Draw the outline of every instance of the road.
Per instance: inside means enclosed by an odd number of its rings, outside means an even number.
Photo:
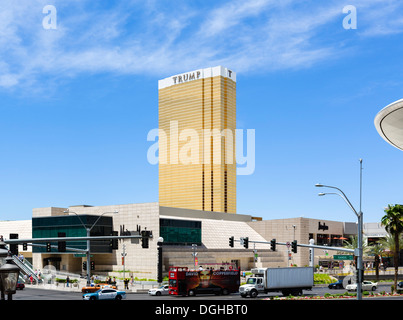
[[[78,292],[69,292],[57,290],[49,290],[26,287],[23,291],[19,291],[13,296],[13,300],[82,300],[82,294]],[[223,301],[250,300],[252,298],[243,298],[238,294],[232,294],[225,296],[205,295],[201,295],[193,297],[169,296],[164,296],[158,297],[154,296],[150,296],[146,293],[128,293],[126,296],[126,300],[152,300],[157,301],[158,299],[163,300],[170,300],[174,301],[191,300],[207,301],[219,300]],[[310,291],[304,291],[303,294],[309,296],[322,296],[326,293],[343,293],[347,291],[344,289],[333,289],[331,290],[326,287],[315,287]],[[380,291],[390,292],[391,283],[380,283],[376,292],[382,292]],[[257,299],[262,299],[275,296],[281,296],[281,293],[260,294]],[[403,300],[401,297],[393,297],[392,299],[399,299]],[[385,298],[367,298],[370,299],[387,299]]]

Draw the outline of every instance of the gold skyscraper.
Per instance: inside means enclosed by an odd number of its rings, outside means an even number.
[[[236,73],[229,69],[219,66],[210,68],[201,69],[169,77],[159,81],[159,205],[163,206],[222,212],[236,213],[236,170],[235,147],[236,112]]]

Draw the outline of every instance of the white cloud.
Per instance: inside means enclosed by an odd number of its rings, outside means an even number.
[[[18,75],[12,74],[3,74],[1,75],[0,76],[0,87],[4,87],[7,88],[12,87],[18,84],[19,80],[18,79]]]
[[[184,1],[177,5],[158,1],[143,2],[134,0],[122,2],[112,8],[103,8],[88,0],[61,2],[56,2],[58,17],[57,30],[46,30],[42,28],[43,8],[48,1],[19,1],[3,0],[0,5],[0,87],[7,88],[26,84],[33,85],[63,77],[71,77],[83,73],[111,72],[115,74],[141,74],[152,73],[162,77],[171,73],[218,64],[226,65],[238,71],[253,70],[267,71],[291,68],[303,68],[328,59],[333,59],[345,51],[342,26],[343,15],[342,10],[344,4],[339,1],[315,2],[302,2],[294,0],[243,0],[221,2],[202,8],[191,7],[192,3]],[[354,1],[358,12],[358,35],[362,37],[403,32],[403,19],[392,14],[403,6],[397,1],[364,0]]]

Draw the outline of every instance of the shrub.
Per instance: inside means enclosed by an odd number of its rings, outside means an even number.
[[[317,284],[330,284],[330,283],[334,282],[331,277],[327,274],[314,274],[314,283]]]
[[[66,279],[64,278],[55,278],[55,282],[62,283],[66,283]],[[70,279],[69,283],[76,283],[79,281],[76,279]]]

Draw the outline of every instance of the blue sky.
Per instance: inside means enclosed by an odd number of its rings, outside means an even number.
[[[373,123],[375,115],[387,104],[402,98],[403,50],[403,2],[395,0],[327,1],[260,0],[208,1],[111,1],[1,0],[0,5],[0,150],[0,220],[30,219],[33,207],[63,207],[80,204],[107,205],[158,201],[158,167],[147,162],[147,150],[153,144],[147,140],[147,133],[158,126],[158,80],[171,75],[201,68],[222,65],[237,71],[237,128],[256,130],[256,166],[253,175],[237,176],[237,212],[270,219],[300,217],[355,222],[355,216],[342,200],[337,196],[318,197],[317,192],[325,191],[314,187],[317,182],[340,187],[358,210],[359,204],[359,158],[363,159],[363,202],[364,222],[379,222],[387,204],[402,203],[403,153],[383,141],[376,131]],[[355,6],[357,15],[357,29],[343,29],[343,8],[347,5]],[[48,16],[41,11],[47,4],[57,8],[57,29],[44,29],[42,22]]]

